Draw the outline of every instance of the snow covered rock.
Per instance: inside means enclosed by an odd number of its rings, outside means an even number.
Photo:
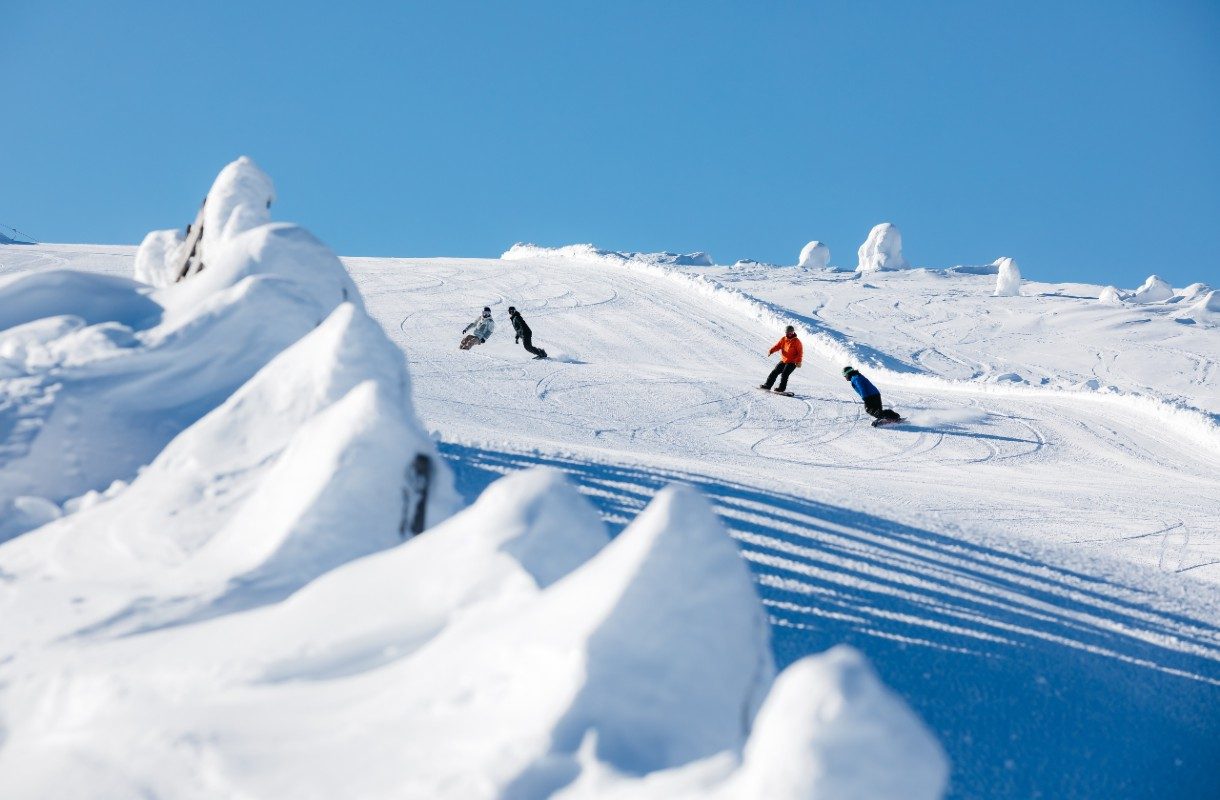
[[[185,240],[183,233],[180,229],[150,231],[145,237],[136,253],[133,273],[135,280],[156,287],[165,287],[174,282],[177,277],[174,271],[181,258],[181,248]]]
[[[1120,306],[1125,302],[1123,294],[1114,286],[1106,286],[1100,292],[1098,300],[1102,303],[1107,305]]]
[[[993,295],[997,297],[1010,296],[1020,296],[1021,276],[1016,260],[1008,257],[1002,257],[993,262],[998,269],[996,285]]]
[[[866,240],[859,248],[857,271],[896,270],[908,268],[909,264],[902,255],[902,242],[900,230],[894,225],[888,222],[879,224],[872,228]]]
[[[1171,299],[1174,295],[1173,289],[1167,282],[1155,275],[1150,275],[1144,283],[1136,290],[1131,298],[1131,302],[1142,304],[1162,302]]]
[[[814,240],[806,244],[799,254],[798,266],[813,269],[823,269],[828,266],[830,257],[829,247],[820,241]]]

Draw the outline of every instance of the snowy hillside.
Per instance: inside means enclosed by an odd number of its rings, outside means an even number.
[[[1011,258],[978,268],[910,269],[897,227],[877,225],[846,272],[817,241],[800,254],[804,266],[714,265],[708,256],[514,246],[500,259],[340,259],[302,229],[270,221],[274,187],[249,161],[222,171],[204,209],[203,271],[173,283],[187,239],[177,230],[150,234],[142,248],[35,244],[0,247],[0,541],[0,797],[864,797],[1204,797],[1214,790],[1220,726],[1220,333],[1208,286],[1106,288],[1026,281]],[[790,323],[806,344],[791,398],[760,392],[771,347]],[[865,372],[910,424],[875,430],[840,370],[851,363]],[[534,360],[514,342],[507,307],[519,308],[550,359]],[[487,304],[498,327],[485,344],[459,352],[460,332]],[[420,505],[430,529],[412,539],[404,528]]]

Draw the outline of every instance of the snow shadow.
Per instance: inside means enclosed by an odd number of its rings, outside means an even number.
[[[976,543],[847,508],[689,472],[612,465],[579,459],[443,444],[439,448],[452,462],[461,492],[469,499],[502,474],[541,465],[562,470],[597,507],[613,533],[620,531],[664,485],[674,481],[693,485],[708,496],[753,570],[760,595],[770,615],[776,660],[779,667],[846,641],[870,656],[884,680],[912,704],[944,744],[953,765],[950,797],[1204,797],[1215,791],[1215,766],[1220,756],[1220,628],[1175,607],[1167,594],[1099,573],[1095,565],[1067,566],[1068,556],[1050,561],[1028,553]]]

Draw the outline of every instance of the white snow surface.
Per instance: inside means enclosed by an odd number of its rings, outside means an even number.
[[[824,269],[829,265],[830,253],[829,247],[820,241],[814,240],[807,243],[800,252],[798,260],[798,266],[813,269]]]
[[[1096,286],[1025,281],[1020,296],[991,301],[992,273],[972,268],[836,273],[574,247],[515,246],[503,259],[346,259],[347,284],[314,240],[265,224],[229,239],[229,247],[260,231],[207,284],[208,270],[162,292],[134,286],[158,317],[127,322],[142,349],[146,330],[196,331],[196,307],[248,280],[292,287],[302,305],[327,311],[199,416],[184,421],[134,469],[103,471],[63,501],[35,480],[11,492],[27,528],[0,549],[0,796],[307,797],[855,797],[1206,796],[1213,786],[1220,697],[1218,332],[1198,319],[1216,300],[1200,285],[1153,303],[1104,306]],[[91,364],[113,349],[111,328],[56,345],[102,324],[50,303],[49,314],[0,333],[19,374],[0,380],[9,408],[24,408],[27,376],[87,353]],[[398,545],[405,465],[435,439],[469,508]],[[56,245],[0,249],[3,286],[70,266],[104,278],[131,274],[133,249]],[[534,362],[506,336],[462,353],[456,332],[483,307],[520,309],[552,359]],[[796,325],[807,351],[789,399],[755,390],[784,323]],[[873,430],[838,370],[855,363],[910,423]],[[2,445],[10,448],[28,415],[6,415]],[[212,344],[192,339],[196,363]]]
[[[874,226],[870,231],[864,243],[858,248],[858,271],[863,273],[884,270],[899,270],[908,268],[909,264],[902,254],[902,238],[899,229],[891,223],[886,222]]]
[[[1004,297],[1019,296],[1021,292],[1021,274],[1016,261],[1009,257],[1002,257],[993,262],[997,269],[997,278],[993,296]]]

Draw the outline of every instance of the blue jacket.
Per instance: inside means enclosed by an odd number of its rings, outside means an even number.
[[[862,374],[856,373],[850,379],[853,387],[862,399],[868,397],[881,395],[879,390],[866,378]]]

